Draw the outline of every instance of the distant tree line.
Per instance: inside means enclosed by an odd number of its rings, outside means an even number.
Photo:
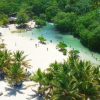
[[[82,43],[90,49],[97,52],[100,52],[100,41],[99,43],[100,35],[100,1],[98,0],[0,0],[0,25],[5,25],[9,22],[8,19],[11,16],[17,16],[17,23],[22,25],[28,21],[29,20],[34,19],[39,27],[41,27],[44,25],[46,25],[46,21],[53,22],[58,30],[67,33],[65,34],[70,33],[75,36],[79,38]]]

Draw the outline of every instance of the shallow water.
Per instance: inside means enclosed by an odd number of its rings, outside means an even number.
[[[52,42],[56,44],[57,43],[60,41],[64,41],[68,46],[69,47],[73,48],[77,50],[79,50],[80,54],[79,54],[82,59],[90,61],[93,63],[98,64],[100,64],[100,54],[90,51],[89,49],[85,47],[81,44],[79,39],[76,38],[71,35],[67,35],[59,34],[61,33],[57,31],[52,23],[48,23],[46,27],[45,25],[43,28],[36,29],[36,28],[31,31],[29,31],[25,33],[21,33],[20,35],[29,37],[30,38],[34,39],[39,38],[37,37],[43,35],[47,40],[48,41],[52,40]]]

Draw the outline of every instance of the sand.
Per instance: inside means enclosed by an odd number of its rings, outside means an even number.
[[[4,33],[3,34],[2,38],[4,39],[4,43],[6,44],[6,48],[11,51],[13,52],[18,50],[23,51],[24,51],[25,55],[28,55],[27,58],[28,59],[30,60],[30,65],[32,66],[31,69],[33,72],[37,70],[39,68],[41,68],[43,70],[47,68],[48,68],[49,64],[54,62],[56,61],[61,62],[65,59],[67,59],[67,55],[65,56],[61,53],[63,52],[59,52],[56,48],[56,44],[51,43],[47,43],[46,45],[39,43],[40,42],[36,39],[32,40],[31,39],[26,37],[22,37],[19,35],[14,33],[10,33],[9,29],[2,28],[1,27],[0,32]],[[37,43],[37,48],[36,46]]]
[[[32,73],[34,73],[39,67],[42,70],[44,70],[49,67],[50,64],[56,61],[59,62],[63,62],[65,58],[66,59],[69,57],[66,55],[64,56],[63,54],[56,49],[56,44],[54,44],[49,42],[48,41],[46,45],[40,44],[38,40],[36,39],[33,40],[29,38],[25,37],[21,37],[20,35],[13,33],[11,33],[12,30],[16,30],[15,25],[9,25],[10,29],[9,31],[9,28],[0,28],[0,32],[1,32],[3,36],[2,35],[2,39],[4,39],[4,43],[6,44],[6,48],[11,51],[14,52],[18,50],[23,51],[24,51],[25,55],[29,55],[27,57],[27,59],[31,61],[29,62],[31,66],[27,69]],[[19,100],[17,99],[24,100],[30,100],[31,96],[28,95],[32,95],[35,93],[31,90],[34,89],[36,90],[38,88],[35,86],[31,86],[29,85],[34,85],[34,83],[30,81],[26,82],[24,82],[24,85],[22,89],[20,90],[16,90],[10,87],[9,86],[6,81],[0,81],[0,91],[3,92],[3,95],[0,96],[0,100]],[[36,98],[33,100],[37,100]],[[37,43],[37,47],[36,45]]]

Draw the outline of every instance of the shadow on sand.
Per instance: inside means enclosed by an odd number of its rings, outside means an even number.
[[[7,92],[8,93],[4,96],[16,96],[17,93],[24,94],[23,91],[23,90],[27,89],[23,87],[25,86],[23,86],[19,88],[11,87],[5,87],[5,89]]]
[[[33,93],[34,94],[28,95],[30,96],[27,98],[25,99],[30,100],[44,100],[43,97],[43,95],[39,94],[37,91],[32,89]]]

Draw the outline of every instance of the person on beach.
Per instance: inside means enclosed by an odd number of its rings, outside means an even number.
[[[35,44],[35,45],[37,49],[37,44]]]
[[[38,46],[39,48],[39,43],[37,44]]]
[[[48,52],[48,47],[47,50]]]

